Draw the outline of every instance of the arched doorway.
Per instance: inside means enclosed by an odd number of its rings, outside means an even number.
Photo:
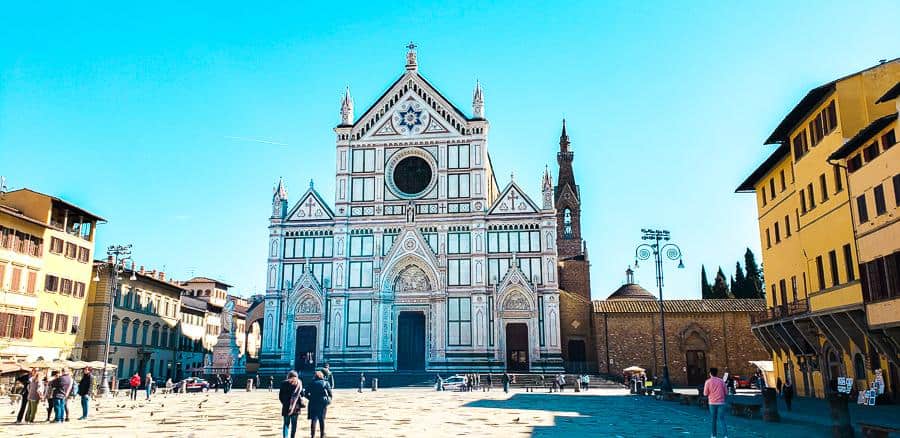
[[[508,371],[523,371],[527,372],[529,370],[528,347],[528,326],[524,323],[510,323],[506,325],[506,366]]]
[[[294,364],[294,369],[300,371],[309,371],[315,369],[316,363],[316,344],[317,330],[315,326],[303,325],[297,327],[296,332],[296,342]]]
[[[399,313],[398,318],[397,341],[397,370],[425,370],[425,316],[423,312],[413,311],[405,311]]]
[[[700,326],[696,324],[690,324],[681,334],[681,347],[685,354],[685,362],[686,378],[688,386],[697,386],[701,384],[706,380],[708,369],[707,359],[708,343],[706,334]]]
[[[567,344],[567,360],[566,366],[568,371],[582,373],[586,367],[586,346],[584,340],[570,339]]]

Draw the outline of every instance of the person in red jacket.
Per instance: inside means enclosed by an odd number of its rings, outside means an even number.
[[[137,392],[139,387],[141,383],[141,379],[138,373],[135,373],[131,378],[129,382],[130,388],[130,394],[131,400],[136,400]]]

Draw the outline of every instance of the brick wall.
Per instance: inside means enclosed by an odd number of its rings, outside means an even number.
[[[666,313],[666,324],[670,379],[674,385],[687,385],[685,336],[696,330],[705,341],[706,366],[729,370],[733,374],[750,374],[754,369],[749,360],[771,360],[763,347],[750,331],[749,315],[745,312],[707,312],[691,314]],[[599,372],[620,374],[622,369],[634,365],[647,369],[649,376],[662,373],[662,347],[658,313],[593,313],[593,319],[597,356],[601,364]],[[610,362],[607,369],[607,356]]]

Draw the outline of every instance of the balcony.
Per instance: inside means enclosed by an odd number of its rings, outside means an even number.
[[[751,313],[750,316],[751,325],[757,325],[793,316],[804,314],[809,312],[809,303],[808,299],[803,299],[774,307],[770,307],[763,311]]]

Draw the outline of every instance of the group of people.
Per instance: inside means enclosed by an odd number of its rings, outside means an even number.
[[[151,396],[153,392],[154,381],[151,373],[147,373],[143,381],[137,372],[129,379],[130,397],[131,400],[136,400],[138,391],[143,382],[147,402],[151,400]]]
[[[283,438],[294,438],[297,430],[297,421],[302,408],[307,406],[307,417],[310,421],[310,437],[315,438],[317,424],[319,429],[321,438],[325,436],[325,421],[327,409],[332,399],[331,374],[327,366],[322,369],[316,371],[309,386],[305,388],[296,371],[290,371],[279,387],[279,399],[282,406],[283,428]],[[302,401],[305,397],[307,404]]]
[[[21,397],[21,401],[16,420],[17,424],[34,423],[36,419],[38,408],[42,402],[47,401],[47,421],[61,422],[69,421],[68,399],[77,395],[81,398],[82,415],[79,420],[87,419],[89,411],[89,406],[93,385],[92,369],[88,367],[83,370],[82,378],[77,384],[69,369],[53,370],[48,375],[37,369],[33,369],[28,373],[17,378],[17,383],[21,386],[18,392]]]
[[[217,374],[213,376],[211,383],[216,393],[221,386],[225,394],[229,393],[233,385],[233,381],[230,374],[221,375]]]

